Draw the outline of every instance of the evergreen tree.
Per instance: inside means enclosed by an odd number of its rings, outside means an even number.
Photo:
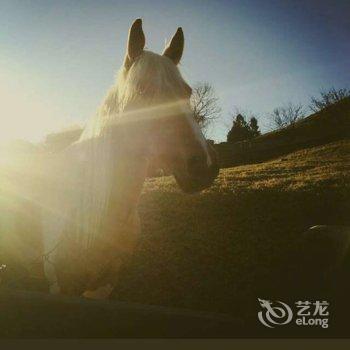
[[[252,138],[259,136],[261,133],[259,129],[258,122],[256,118],[254,117],[252,117],[249,124],[251,137]]]
[[[247,124],[244,118],[241,114],[238,114],[234,120],[233,125],[227,136],[227,141],[230,142],[236,142],[245,140],[248,136],[248,131]]]
[[[238,114],[233,120],[233,124],[231,130],[228,132],[227,137],[227,142],[233,142],[231,143],[242,141],[253,138],[260,135],[257,118],[253,117],[251,118],[249,123],[247,123],[247,122],[242,114]]]

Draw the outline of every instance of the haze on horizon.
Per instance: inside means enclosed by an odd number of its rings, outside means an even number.
[[[24,2],[16,0],[0,0],[0,46],[0,139],[22,138],[32,141],[39,141],[49,132],[76,125],[82,125],[95,113],[123,60],[128,29],[134,18],[142,17],[146,37],[146,47],[152,51],[160,52],[179,26],[183,26],[186,43],[180,70],[190,84],[205,80],[213,85],[220,100],[222,115],[207,136],[218,141],[225,140],[227,129],[231,122],[229,114],[237,106],[261,116],[259,123],[266,132],[267,121],[265,116],[275,107],[288,102],[307,104],[311,95],[317,95],[321,88],[336,87],[349,87],[350,27],[350,3],[346,1],[322,1],[310,0],[301,2],[268,0],[206,1],[182,0],[172,1],[150,0],[125,2],[117,0],[87,1],[46,1]]]

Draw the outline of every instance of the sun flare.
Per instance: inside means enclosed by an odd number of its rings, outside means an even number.
[[[50,118],[48,113],[49,109],[45,108],[45,103],[42,102],[39,97],[20,91],[11,88],[6,88],[6,84],[1,84],[0,91],[1,100],[0,107],[0,142],[9,141],[15,139],[24,139],[32,141],[37,140],[42,136],[44,132],[50,130],[54,125],[53,121]]]

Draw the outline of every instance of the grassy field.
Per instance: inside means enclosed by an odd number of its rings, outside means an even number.
[[[256,314],[257,297],[267,298],[280,297],[288,285],[297,286],[299,267],[297,257],[303,243],[301,238],[306,229],[315,224],[350,225],[350,140],[345,140],[326,145],[302,150],[265,163],[235,167],[221,170],[219,177],[211,188],[199,194],[190,196],[181,193],[171,177],[148,179],[141,198],[140,210],[143,229],[141,242],[135,256],[124,269],[113,297],[123,300],[152,304],[177,306],[232,314],[243,319]]]
[[[322,146],[305,149],[264,163],[222,169],[213,186],[200,194],[188,195],[181,193],[172,177],[152,178],[147,180],[141,197],[140,208],[142,231],[140,243],[134,256],[123,269],[115,289],[114,299],[149,304],[180,307],[231,314],[238,318],[256,321],[257,298],[284,300],[292,292],[294,302],[301,279],[301,270],[305,270],[300,261],[300,253],[304,247],[303,234],[310,226],[321,224],[350,225],[350,140],[343,140]],[[36,215],[23,204],[27,216],[16,224],[22,238],[29,237],[34,227],[26,223]],[[21,283],[24,277],[9,264],[7,269],[10,277]]]

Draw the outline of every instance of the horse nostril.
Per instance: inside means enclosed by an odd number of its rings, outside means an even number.
[[[187,163],[188,169],[190,174],[195,175],[200,175],[205,169],[206,161],[205,157],[200,156],[196,155],[198,156],[193,156],[189,158]]]

